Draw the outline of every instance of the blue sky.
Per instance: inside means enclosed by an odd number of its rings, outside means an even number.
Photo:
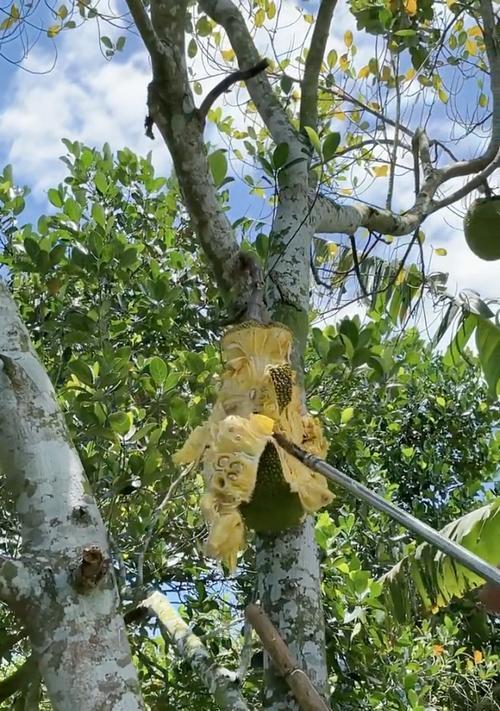
[[[152,150],[154,164],[160,174],[169,174],[170,160],[166,148],[161,140],[150,141],[144,134],[143,122],[146,111],[146,90],[150,75],[148,59],[138,39],[128,33],[125,51],[107,62],[100,51],[96,23],[88,23],[75,30],[62,32],[56,39],[58,58],[55,68],[48,74],[31,74],[4,61],[0,61],[0,83],[3,97],[0,107],[0,166],[12,163],[16,180],[31,187],[32,193],[25,221],[48,209],[47,191],[64,177],[66,167],[57,159],[65,150],[59,139],[64,137],[100,147],[106,140],[114,150],[127,146],[142,155]],[[432,268],[451,273],[451,288],[456,291],[466,288],[476,289],[485,297],[500,296],[500,271],[498,263],[485,263],[471,254],[464,242],[461,226],[462,218],[455,210],[445,210],[431,216],[425,223],[427,256],[431,255],[431,247],[444,247],[449,251],[445,257],[433,257]],[[53,49],[51,41],[45,39],[36,46],[27,61],[27,68],[49,67],[52,63]],[[355,29],[344,4],[339,3],[332,41],[340,54],[343,50],[342,37],[346,28]],[[403,209],[411,201],[412,179],[411,175],[398,178],[396,193],[396,208]],[[354,39],[358,47],[357,66],[361,66],[372,50],[373,38],[357,34]],[[243,190],[237,190],[233,218],[249,213],[251,203]],[[383,204],[384,180],[379,180],[364,197]],[[479,145],[472,134],[460,148],[465,157]],[[443,111],[432,127],[434,131],[448,130],[449,121]],[[107,28],[104,33],[115,38],[124,32]],[[212,141],[219,140],[214,130],[209,128],[207,137]],[[284,3],[284,12],[296,12],[288,0]],[[471,96],[464,93],[460,98],[465,108]],[[288,45],[293,41],[288,33],[283,39]]]

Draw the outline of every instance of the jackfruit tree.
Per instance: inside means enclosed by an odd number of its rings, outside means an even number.
[[[327,699],[329,683],[315,512],[334,504],[326,483],[277,447],[271,435],[279,430],[313,453],[326,457],[328,444],[316,415],[324,406],[308,408],[304,358],[310,334],[326,363],[348,355],[353,369],[363,365],[383,380],[389,370],[381,349],[370,349],[358,341],[358,327],[346,322],[339,342],[311,328],[313,320],[358,300],[375,321],[389,317],[404,325],[429,298],[446,306],[435,341],[456,325],[448,356],[459,358],[473,332],[490,399],[497,396],[500,373],[500,332],[489,303],[467,294],[456,297],[446,292],[443,276],[425,272],[425,221],[483,188],[488,192],[500,160],[500,54],[496,8],[489,0],[462,3],[353,1],[346,7],[324,0],[313,11],[259,0],[248,6],[228,0],[201,0],[197,3],[127,0],[127,16],[84,2],[54,8],[46,31],[51,41],[76,25],[75,18],[131,28],[139,35],[152,65],[145,122],[148,135],[166,142],[180,194],[161,207],[169,231],[158,246],[148,244],[148,213],[144,206],[114,211],[113,202],[138,159],[122,150],[117,167],[108,148],[98,170],[95,153],[76,142],[65,141],[73,161],[67,181],[48,193],[50,201],[61,212],[42,221],[38,231],[18,227],[24,199],[7,170],[0,186],[11,224],[7,224],[6,268],[35,273],[54,300],[73,288],[64,278],[94,268],[98,277],[109,261],[125,271],[137,266],[145,250],[152,254],[144,297],[125,336],[109,308],[115,276],[101,276],[95,308],[83,309],[76,293],[53,322],[51,302],[23,303],[22,315],[30,321],[36,308],[45,314],[39,331],[28,334],[41,344],[52,327],[62,340],[66,321],[74,335],[62,353],[72,371],[72,408],[80,406],[90,428],[108,427],[109,440],[126,452],[134,414],[114,408],[116,394],[127,380],[131,345],[144,343],[147,389],[176,389],[168,404],[174,424],[194,424],[171,449],[178,477],[194,476],[193,464],[203,472],[204,488],[200,504],[209,528],[204,551],[235,571],[250,537],[255,555],[255,575],[251,587],[313,685]],[[104,708],[111,698],[115,708],[143,708],[118,605],[105,526],[68,436],[57,399],[5,288],[0,336],[2,402],[0,452],[7,492],[21,521],[24,559],[9,555],[0,564],[2,597],[25,616],[33,652],[54,708]],[[218,389],[208,382],[192,418],[183,405],[190,387],[169,373],[158,347],[172,336],[141,332],[141,319],[157,311],[157,331],[172,329],[179,315],[163,302],[169,290],[159,265],[162,251],[175,250],[178,239],[176,301],[191,314],[192,304],[182,302],[191,278],[183,253],[202,255],[212,279],[196,286],[204,318],[216,306],[213,326],[200,330],[198,345],[215,360],[219,342],[223,361]],[[466,215],[466,239],[478,256],[495,257],[497,211],[483,215],[480,202]],[[266,654],[263,707],[279,710],[298,706]],[[28,46],[33,24],[14,2],[0,25],[11,46]],[[137,456],[134,467],[151,480],[160,464],[161,427],[145,454],[144,470]],[[97,322],[103,361],[90,367],[78,355]],[[147,550],[155,541],[151,529],[137,554],[136,589],[142,590]],[[193,380],[201,373],[191,333],[181,333],[193,348],[184,368]],[[100,36],[109,57],[123,50],[124,40]],[[235,685],[226,690],[225,707],[245,707]],[[147,193],[157,186],[148,161],[140,166]],[[102,450],[85,450],[84,468],[99,467]],[[335,22],[348,16],[358,29],[337,34]],[[256,211],[240,208],[243,183]],[[87,244],[72,243],[84,225],[90,226]],[[444,120],[452,122],[459,136],[441,135]],[[483,132],[471,149],[465,139],[479,127]],[[89,167],[94,171],[91,199],[85,189]],[[474,101],[474,113],[461,109],[464,95]],[[143,246],[132,243],[132,234],[145,230]],[[122,369],[123,383],[117,387],[111,372]],[[150,405],[145,398],[135,406],[140,414]],[[341,424],[349,422],[351,406],[345,407]],[[109,333],[122,339],[119,347],[107,340]],[[208,685],[215,688],[221,677],[211,674]],[[127,562],[117,571],[127,581]],[[41,617],[52,619],[50,627],[38,624]],[[160,615],[150,597],[146,608]],[[329,527],[326,510],[318,518]],[[126,486],[142,477],[126,477]]]
[[[63,460],[46,455],[32,472],[7,450],[1,465],[10,474],[29,471],[54,493],[69,485],[68,498],[49,497],[52,506],[70,505],[69,519],[52,517],[45,533],[64,546],[50,563],[56,579],[43,563],[42,580],[53,581],[45,599],[29,598],[29,607],[17,597],[21,581],[14,570],[36,573],[25,554],[20,560],[19,516],[33,530],[44,518],[12,509],[9,479],[1,482],[2,569],[11,586],[2,588],[2,598],[14,606],[0,604],[0,708],[35,702],[41,695],[36,655],[44,658],[41,708],[64,706],[99,680],[105,649],[110,656],[125,632],[119,621],[123,612],[145,703],[152,708],[260,708],[263,680],[258,642],[241,633],[243,605],[256,598],[255,569],[266,550],[255,551],[256,528],[264,546],[272,543],[268,528],[284,529],[324,503],[325,486],[297,488],[303,499],[289,490],[294,470],[268,440],[272,422],[282,419],[300,388],[306,392],[308,415],[293,408],[284,419],[321,452],[330,441],[329,460],[438,528],[488,502],[494,504],[494,478],[499,462],[498,406],[490,401],[471,353],[457,361],[452,346],[444,359],[412,330],[399,335],[399,313],[374,315],[363,325],[357,317],[314,331],[305,356],[305,379],[298,383],[287,363],[291,333],[286,327],[248,323],[227,328],[220,323],[226,310],[187,224],[178,224],[181,200],[175,182],[155,177],[151,163],[123,149],[116,156],[67,141],[68,186],[51,189],[54,210],[21,228],[14,221],[22,191],[2,193],[5,246],[3,262],[8,265],[10,286],[35,348],[42,358],[85,471],[81,504],[76,503],[77,459],[71,449],[71,483]],[[314,535],[320,552],[325,640],[332,703],[349,709],[406,708],[409,703],[453,709],[458,702],[494,704],[497,640],[492,622],[470,594],[430,622],[417,607],[408,617],[409,574],[404,577],[402,594],[394,575],[386,603],[378,578],[411,551],[411,540],[400,527],[336,490],[333,502],[319,509]],[[216,424],[222,459],[220,473],[231,487],[238,481],[229,475],[247,473],[241,483],[254,486],[250,503],[229,508],[245,526],[246,551],[236,551],[234,536],[214,538],[214,505],[223,502],[221,488],[208,489],[203,477],[219,464],[206,447],[198,470],[172,464],[172,457],[197,458],[206,439],[207,423]],[[91,492],[106,523],[114,568],[99,565],[97,550],[82,550],[86,542],[99,545],[88,519]],[[474,547],[487,557],[496,550],[497,519],[485,516],[484,505],[462,531],[475,535]],[[19,438],[10,435],[18,424],[16,400],[2,398],[2,430],[20,448],[31,416],[26,410]],[[226,449],[224,431],[235,423],[245,442],[264,448],[257,470],[231,436]],[[213,554],[237,555],[237,571],[231,576],[212,558]],[[435,582],[440,591],[457,588],[443,560]],[[122,656],[116,675],[131,693],[133,670]],[[83,194],[86,199],[76,232],[70,214]],[[199,512],[203,494],[208,500],[206,530]],[[93,623],[91,643],[91,656],[81,641]],[[72,635],[77,633],[80,655],[70,657]],[[76,664],[81,671],[80,686],[67,677]],[[157,616],[163,635],[139,614]],[[238,366],[245,371],[246,387],[232,377]],[[111,189],[95,200],[104,174]],[[100,204],[121,230],[114,230],[96,206]],[[260,468],[278,474],[272,481],[259,479]],[[261,362],[245,357],[260,343]],[[50,555],[50,547],[41,535],[35,542]],[[114,570],[120,600],[111,595]],[[168,602],[181,602],[182,620]],[[427,566],[428,597],[435,593]],[[39,438],[29,437],[29,447],[41,447]],[[217,420],[220,405],[232,413]],[[245,417],[258,401],[260,413]],[[78,540],[68,539],[74,521]],[[222,345],[225,370],[221,370],[219,341]],[[102,688],[107,704],[110,678]],[[313,422],[320,417],[323,436]],[[54,616],[44,617],[48,604]],[[60,540],[61,525],[69,527]]]

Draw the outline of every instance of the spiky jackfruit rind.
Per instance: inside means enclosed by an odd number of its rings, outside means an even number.
[[[292,491],[284,475],[281,456],[273,442],[268,442],[260,458],[255,487],[250,502],[242,505],[240,510],[248,528],[260,533],[276,533],[299,524],[304,517],[304,511],[299,495]]]
[[[491,197],[481,198],[474,201],[469,208],[464,219],[464,231],[466,242],[473,253],[480,258],[487,261],[500,260],[500,195]]]

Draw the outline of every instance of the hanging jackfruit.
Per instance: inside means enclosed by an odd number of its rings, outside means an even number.
[[[329,503],[332,497],[324,477],[313,472],[275,444],[272,432],[278,431],[312,453],[325,457],[327,446],[319,423],[305,412],[302,393],[297,383],[290,361],[293,334],[283,325],[248,322],[228,329],[221,341],[224,368],[221,386],[213,411],[205,424],[195,429],[184,445],[173,457],[177,464],[202,462],[205,490],[201,503],[202,512],[210,530],[206,545],[207,554],[223,561],[231,571],[235,568],[237,552],[245,548],[245,528],[270,534],[298,524],[307,513],[312,513]]]
[[[500,195],[476,199],[468,209],[464,221],[464,232],[466,241],[472,252],[482,259],[488,261],[492,261],[500,259]]]

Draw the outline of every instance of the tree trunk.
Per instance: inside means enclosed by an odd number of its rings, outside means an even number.
[[[118,596],[108,551],[107,534],[77,454],[71,442],[50,381],[33,348],[8,290],[0,284],[0,464],[21,528],[21,557],[15,560],[0,559],[0,593],[24,624],[31,640],[34,656],[44,680],[51,703],[56,711],[94,711],[101,709],[132,711],[143,708],[136,671],[132,664],[124,622],[118,611]]]

